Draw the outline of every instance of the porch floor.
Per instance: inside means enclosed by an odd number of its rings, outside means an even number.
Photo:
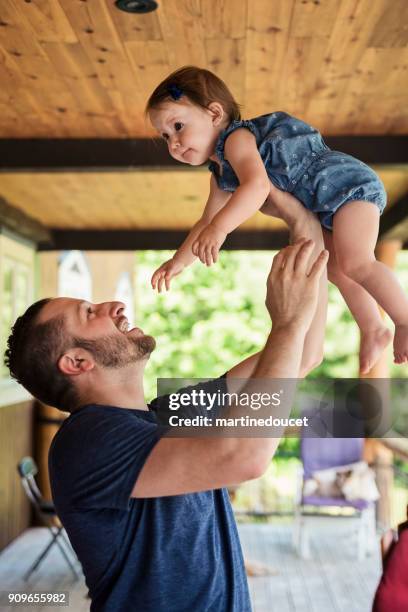
[[[357,559],[354,541],[347,533],[347,524],[342,527],[341,520],[335,519],[328,528],[319,529],[312,534],[311,543],[312,559],[308,561],[300,560],[292,550],[290,524],[239,524],[239,531],[246,560],[267,564],[274,571],[273,575],[249,578],[252,603],[254,612],[360,612],[370,612],[374,593],[381,571],[379,546],[373,555],[360,562]],[[0,590],[4,593],[10,591],[69,591],[69,607],[44,606],[14,607],[0,606],[1,610],[27,609],[33,612],[71,610],[78,612],[89,610],[89,600],[85,598],[87,590],[83,578],[75,582],[59,550],[54,546],[48,557],[26,584],[21,577],[49,540],[49,532],[41,527],[28,530],[3,551],[0,557]]]

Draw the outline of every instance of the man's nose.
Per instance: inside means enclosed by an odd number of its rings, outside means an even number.
[[[99,304],[98,307],[99,308],[107,313],[112,317],[116,317],[123,314],[123,313],[125,309],[125,305],[123,302],[117,301],[113,301],[115,302],[107,302]]]

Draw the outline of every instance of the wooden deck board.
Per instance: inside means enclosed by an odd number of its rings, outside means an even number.
[[[249,579],[253,612],[344,612],[370,612],[373,597],[381,571],[379,550],[362,562],[357,561],[355,543],[346,521],[336,520],[311,534],[311,544],[312,560],[306,561],[299,559],[293,551],[290,524],[240,524],[239,528],[245,559],[268,565],[275,573],[271,575]],[[81,612],[89,610],[89,601],[86,597],[87,590],[83,579],[75,582],[58,549],[54,548],[45,562],[26,584],[21,577],[48,541],[49,535],[45,529],[35,528],[27,531],[4,550],[0,557],[0,578],[1,590],[69,591],[71,605],[66,609]],[[60,607],[30,607],[31,612],[59,612]],[[2,607],[2,611],[11,611],[15,608]]]

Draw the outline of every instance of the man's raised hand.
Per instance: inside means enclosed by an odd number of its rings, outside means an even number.
[[[328,261],[328,252],[323,250],[312,260],[312,255],[314,243],[312,240],[302,240],[293,245],[284,248],[275,256],[267,282],[267,289],[266,304],[273,323],[273,327],[283,327],[291,325],[300,326],[307,330],[310,326],[316,309],[319,289],[319,281]]]

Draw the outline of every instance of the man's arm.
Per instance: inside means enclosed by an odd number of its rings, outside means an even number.
[[[154,447],[139,475],[131,495],[140,498],[182,494],[218,488],[242,482],[259,476],[266,468],[279,442],[279,438],[169,438],[163,437]],[[314,263],[311,273],[307,274],[312,244],[300,243],[282,250],[275,258],[268,278],[266,303],[273,322],[273,326],[255,369],[248,381],[248,387],[256,383],[256,379],[297,379],[304,339],[316,308],[319,280],[327,261],[327,253],[323,252]]]

